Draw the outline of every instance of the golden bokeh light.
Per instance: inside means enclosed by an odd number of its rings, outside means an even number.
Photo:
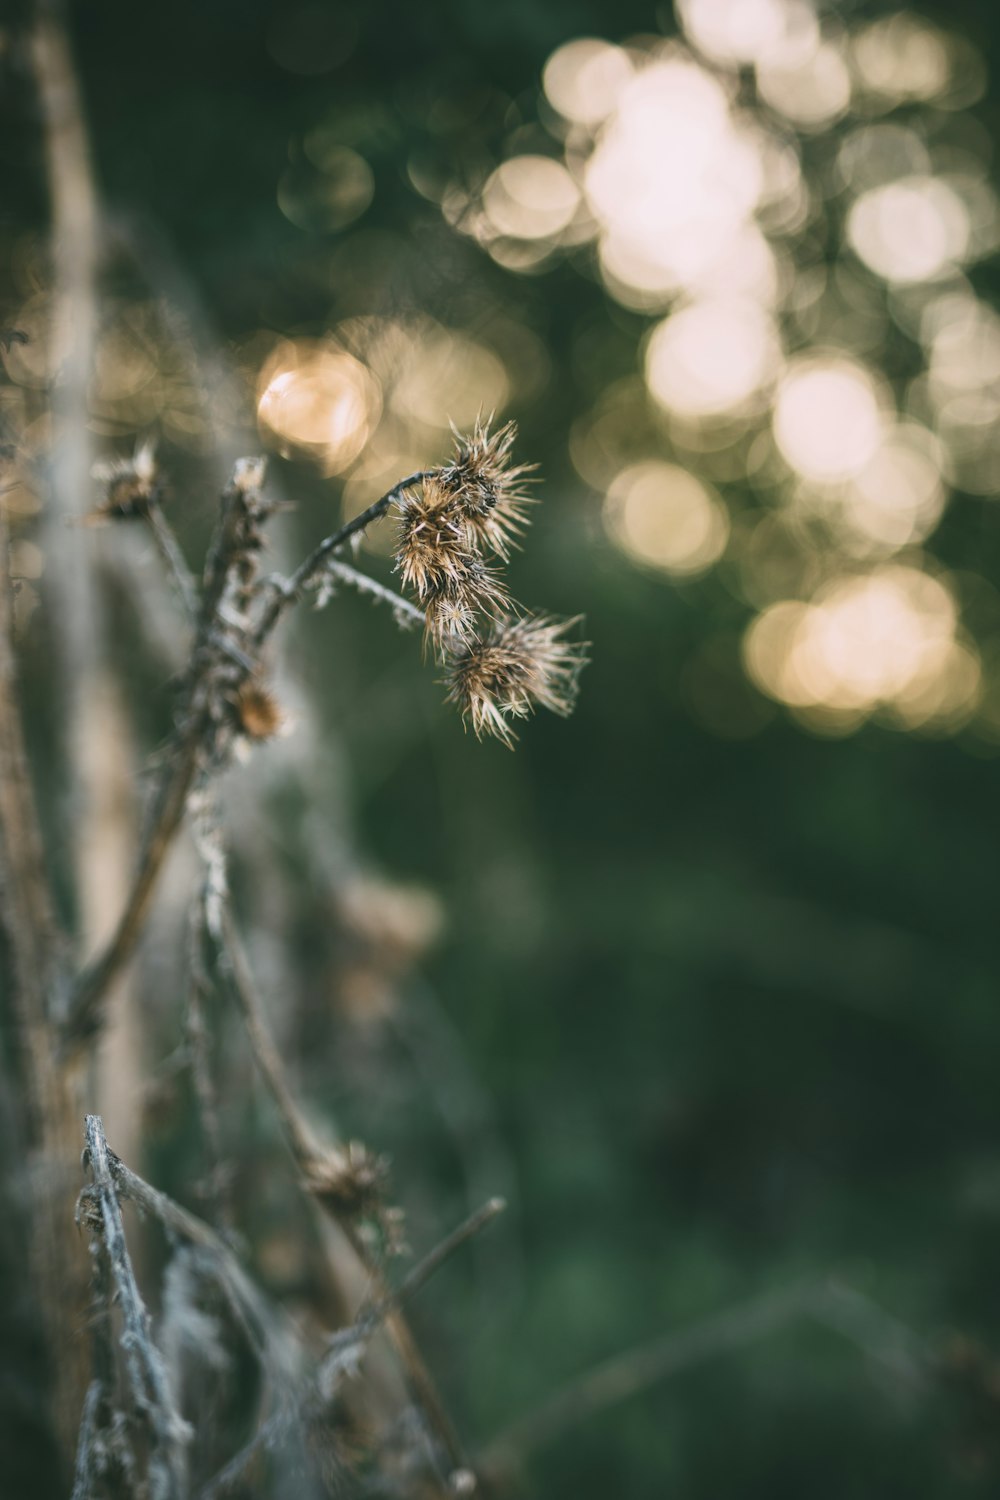
[[[780,60],[757,68],[757,86],[761,96],[772,109],[805,130],[814,130],[827,127],[846,113],[851,99],[851,76],[841,51],[831,43],[822,43],[809,56],[793,61]]]
[[[810,56],[818,46],[819,30],[815,13],[806,0],[678,0],[676,10],[683,29],[693,44],[704,55],[725,67],[771,62],[786,65]]]
[[[942,477],[943,453],[941,442],[926,428],[914,422],[900,422],[887,431],[870,459],[846,487],[841,499],[842,519],[854,538],[873,544],[872,550],[890,552],[925,540],[938,524],[948,496]]]
[[[883,405],[871,374],[857,362],[835,355],[808,355],[791,362],[779,386],[775,402],[773,428],[778,449],[791,468],[807,480],[822,483],[837,482],[858,473],[873,459],[881,440],[884,422]]]
[[[751,220],[763,188],[762,162],[750,135],[731,118],[728,95],[719,81],[684,55],[671,55],[647,64],[622,90],[617,109],[597,143],[584,171],[585,193],[598,224],[601,260],[612,290],[633,285],[641,292],[678,292],[697,288],[707,265],[722,258]]]
[[[809,602],[786,600],[767,608],[751,625],[744,639],[744,658],[750,676],[765,694],[793,708],[845,716],[849,728],[880,708],[890,711],[890,716],[910,729],[942,720],[950,727],[974,711],[979,685],[978,666],[974,651],[958,635],[958,613],[955,598],[945,583],[917,567],[893,563],[867,573],[832,578]]]
[[[952,73],[949,42],[940,31],[924,19],[902,11],[865,28],[854,38],[852,50],[854,68],[866,90],[891,104],[907,101],[931,101],[945,94],[951,81]]]
[[[499,234],[526,240],[545,239],[564,229],[573,217],[580,201],[580,192],[566,168],[553,158],[524,154],[504,162],[491,174],[484,187],[482,195],[483,207],[494,230]]]
[[[771,317],[751,300],[719,299],[691,304],[655,326],[646,347],[645,372],[651,394],[666,408],[688,418],[705,418],[738,411],[775,373],[780,355],[777,334]]]
[[[625,554],[638,563],[677,576],[689,576],[705,571],[721,557],[729,535],[728,513],[718,496],[687,470],[661,461],[651,461],[625,468],[612,483],[605,502],[604,517],[609,535]]]
[[[466,334],[432,324],[422,327],[412,340],[397,372],[391,398],[393,409],[429,427],[443,429],[453,423],[460,427],[470,426],[481,414],[499,411],[509,399],[509,383],[503,362],[494,351]]]
[[[587,126],[597,125],[611,114],[616,106],[621,91],[632,75],[632,63],[623,49],[598,39],[580,38],[565,44],[552,54],[544,68],[543,85],[550,104],[567,120]]]
[[[382,394],[377,380],[366,366],[334,342],[301,339],[281,341],[263,366],[258,381],[258,421],[264,436],[270,436],[281,453],[296,451],[313,459],[325,473],[340,473],[361,453],[380,415]]]
[[[967,253],[970,237],[969,214],[961,198],[946,182],[930,177],[909,177],[867,190],[852,206],[847,223],[847,237],[853,249],[870,269],[888,281],[903,283],[929,281],[958,266]]]

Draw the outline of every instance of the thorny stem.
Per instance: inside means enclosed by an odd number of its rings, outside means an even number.
[[[121,1342],[137,1412],[147,1420],[151,1431],[152,1449],[149,1461],[151,1491],[165,1500],[184,1500],[187,1491],[186,1472],[186,1447],[191,1432],[174,1407],[162,1356],[151,1338],[149,1317],[140,1294],[128,1252],[102,1121],[98,1115],[87,1115],[85,1124],[86,1156],[90,1166],[102,1240],[115,1283],[124,1326]]]
[[[426,613],[403,596],[389,589],[370,576],[340,561],[329,561],[326,565],[326,572],[354,588],[359,592],[387,605],[392,610],[401,624],[412,625],[426,625]]]
[[[301,595],[302,591],[318,578],[336,551],[382,516],[405,491],[422,483],[428,476],[428,471],[419,471],[398,482],[395,486],[369,507],[322,541],[276,592],[255,633],[255,642],[259,646],[268,638],[285,609]]]

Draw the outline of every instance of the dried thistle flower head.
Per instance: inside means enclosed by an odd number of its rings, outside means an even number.
[[[162,494],[155,457],[155,447],[150,441],[138,444],[132,458],[122,458],[96,463],[92,470],[92,476],[104,486],[104,495],[90,518],[96,520],[142,518],[159,500]]]
[[[406,492],[398,504],[399,527],[396,563],[405,585],[412,588],[421,603],[460,578],[473,560],[460,516],[456,510],[453,494],[430,475],[418,489]]]
[[[459,707],[464,721],[470,721],[478,739],[489,732],[512,749],[516,735],[510,720],[528,716],[538,704],[564,716],[573,711],[581,672],[586,663],[585,644],[564,639],[567,631],[579,622],[580,617],[561,621],[542,616],[534,618],[500,620],[488,636],[452,653],[446,680],[449,688],[448,699]]]
[[[512,420],[490,434],[488,421],[478,420],[470,437],[455,432],[455,455],[451,463],[437,471],[438,483],[455,498],[474,548],[484,548],[505,560],[527,525],[526,508],[535,502],[524,491],[523,486],[534,465],[510,465],[511,450],[516,437],[517,426]]]
[[[471,557],[461,573],[442,581],[440,586],[425,596],[426,639],[430,640],[439,655],[449,648],[475,640],[482,614],[496,618],[513,609],[513,602],[503,580],[477,558]]]

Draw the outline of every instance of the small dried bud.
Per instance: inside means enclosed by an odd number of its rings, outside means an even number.
[[[478,738],[490,732],[511,749],[516,736],[509,719],[528,716],[538,704],[565,717],[575,705],[580,673],[586,663],[585,644],[564,640],[565,632],[579,622],[579,617],[561,621],[546,617],[528,618],[521,620],[503,619],[488,636],[452,653],[447,678],[448,700],[458,705],[464,721],[470,721]]]
[[[274,695],[258,682],[248,681],[241,686],[234,700],[234,709],[240,730],[249,740],[260,741],[269,739],[280,733],[286,722],[282,708]]]
[[[132,459],[118,459],[94,464],[92,476],[103,484],[104,495],[90,518],[96,520],[140,518],[146,516],[162,496],[155,459],[155,451],[151,442],[137,445]]]
[[[455,434],[455,456],[452,462],[436,472],[439,484],[456,499],[471,545],[475,548],[483,547],[506,561],[511,547],[527,527],[526,508],[535,502],[521,488],[535,465],[510,466],[510,453],[517,434],[516,423],[509,422],[490,435],[488,423],[477,422],[470,438]]]
[[[359,1141],[351,1141],[343,1155],[337,1154],[330,1159],[315,1163],[307,1179],[308,1190],[316,1197],[349,1216],[369,1217],[376,1216],[382,1205],[382,1195],[388,1176],[388,1161],[386,1157],[373,1153]]]

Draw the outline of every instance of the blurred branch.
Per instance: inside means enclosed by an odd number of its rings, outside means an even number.
[[[116,930],[104,950],[79,977],[63,1026],[64,1042],[71,1051],[85,1043],[99,1029],[106,992],[130,958],[143,926],[165,858],[182,824],[189,797],[200,771],[220,768],[233,737],[222,732],[224,691],[220,687],[220,664],[228,670],[223,689],[229,692],[256,669],[260,652],[289,605],[322,576],[334,553],[381,515],[405,490],[421,481],[421,472],[401,481],[365,511],[321,542],[286,582],[272,583],[272,597],[253,628],[247,615],[254,598],[256,553],[260,544],[260,528],[273,509],[258,495],[264,462],[241,459],[223,496],[222,513],[206,564],[198,622],[179,725],[154,802],[151,823],[134,881]]]
[[[7,935],[12,971],[12,997],[24,1062],[23,1099],[27,1139],[37,1144],[45,1135],[56,1080],[48,1030],[50,1000],[61,978],[59,956],[63,945],[45,865],[41,833],[28,765],[17,683],[17,665],[14,644],[13,588],[9,567],[6,513],[0,504],[0,891],[3,897],[0,913]]]
[[[517,1469],[532,1452],[551,1443],[568,1430],[657,1383],[716,1356],[751,1343],[809,1311],[816,1293],[814,1282],[780,1290],[728,1310],[680,1332],[670,1334],[617,1355],[575,1379],[546,1399],[539,1407],[511,1425],[488,1445],[480,1459],[480,1470],[495,1479]]]
[[[484,1205],[434,1247],[411,1271],[398,1289],[389,1292],[360,1315],[353,1325],[337,1333],[329,1342],[328,1351],[318,1365],[313,1382],[314,1390],[306,1396],[305,1402],[275,1413],[262,1424],[251,1439],[201,1492],[200,1500],[215,1500],[231,1491],[260,1452],[273,1445],[295,1422],[306,1422],[308,1414],[304,1407],[312,1396],[318,1395],[322,1406],[328,1407],[343,1378],[357,1368],[371,1339],[385,1320],[420,1290],[455,1252],[489,1225],[506,1208],[502,1199],[493,1199]],[[468,1483],[466,1470],[457,1470],[451,1477],[451,1490],[460,1492],[463,1485]]]
[[[188,567],[179,543],[159,504],[154,501],[146,510],[145,517],[158,551],[186,614],[192,621],[196,618],[198,607],[197,586],[193,575]]]
[[[301,1185],[337,1223],[369,1276],[378,1302],[388,1301],[385,1323],[416,1399],[427,1414],[454,1472],[467,1469],[463,1451],[406,1321],[394,1308],[381,1270],[359,1234],[350,1214],[338,1206],[328,1188],[333,1181],[350,1173],[350,1161],[343,1151],[321,1145],[305,1120],[285,1076],[284,1067],[269,1034],[260,998],[228,908],[223,909],[218,935],[220,963],[245,1024],[253,1055],[278,1111],[290,1150],[299,1168]]]
[[[672,1333],[616,1355],[560,1388],[534,1411],[512,1424],[489,1444],[480,1458],[480,1471],[495,1481],[516,1471],[531,1454],[607,1408],[619,1404],[649,1387],[717,1356],[739,1349],[804,1316],[835,1330],[907,1382],[917,1382],[931,1361],[931,1353],[913,1333],[865,1296],[837,1282],[827,1279],[800,1283],[742,1304],[676,1333]]]
[[[135,1410],[149,1425],[152,1447],[149,1462],[151,1492],[164,1500],[182,1500],[187,1493],[186,1448],[192,1433],[174,1408],[163,1359],[151,1336],[149,1318],[141,1297],[130,1260],[108,1151],[100,1116],[88,1115],[85,1123],[86,1160],[90,1167],[97,1213],[86,1221],[93,1232],[100,1234],[115,1285],[124,1325],[121,1345],[130,1380]]]

